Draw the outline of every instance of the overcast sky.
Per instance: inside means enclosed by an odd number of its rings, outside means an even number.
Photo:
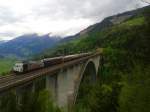
[[[3,39],[7,40],[10,39],[14,38],[20,35],[30,33],[37,33],[41,35],[41,34],[52,33],[52,35],[59,35],[63,36],[70,35],[74,34],[87,27],[90,25],[100,21],[105,17],[122,12],[144,6],[145,4],[141,3],[140,0],[0,0],[0,40]]]

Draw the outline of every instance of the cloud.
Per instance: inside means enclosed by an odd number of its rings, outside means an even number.
[[[75,34],[76,33],[90,25],[102,20],[105,17],[115,14],[123,12],[129,10],[144,6],[145,4],[140,2],[139,0],[0,0],[0,38],[3,39],[11,39],[17,36],[28,33],[36,33],[43,34],[51,32],[54,35],[59,35],[63,36]]]

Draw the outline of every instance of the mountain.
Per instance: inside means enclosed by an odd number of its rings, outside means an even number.
[[[106,18],[100,23],[95,24],[90,29],[86,29],[78,34],[78,36],[71,37],[67,38],[67,42],[63,43],[64,44],[58,46],[53,49],[48,50],[41,56],[38,58],[48,57],[65,54],[65,55],[78,53],[81,52],[87,52],[92,51],[94,52],[98,50],[97,48],[103,48],[103,52],[101,58],[99,71],[97,75],[97,79],[96,83],[91,86],[86,82],[88,82],[88,78],[82,81],[80,84],[81,85],[78,92],[78,96],[74,107],[77,111],[94,112],[149,112],[150,108],[150,96],[149,98],[150,91],[149,86],[150,88],[150,6],[137,10],[130,13],[129,12]]]
[[[8,41],[2,40],[0,40],[0,45],[6,42]]]
[[[0,41],[0,44],[4,43],[2,42],[4,41]]]
[[[0,44],[0,55],[3,56],[9,56],[26,57],[43,52],[44,50],[46,54],[49,54],[49,52],[55,51],[56,53],[57,49],[60,53],[57,54],[61,54],[61,50],[63,53],[68,51],[71,52],[76,51],[80,52],[77,50],[84,51],[90,48],[86,48],[89,47],[95,47],[92,45],[87,45],[92,43],[89,41],[93,41],[93,38],[100,37],[102,38],[100,34],[99,33],[104,31],[114,26],[120,25],[120,24],[132,19],[132,18],[136,18],[145,10],[150,8],[150,6],[148,6],[136,10],[130,11],[112,16],[106,18],[102,21],[93,25],[92,25],[78,33],[72,36],[67,37],[63,39],[61,39],[58,37],[49,37],[49,35],[39,36],[36,34],[34,34],[24,35],[12,40],[5,43]],[[83,43],[80,41],[87,41],[86,43],[84,42],[86,46],[83,46],[79,45],[78,44],[78,48],[73,48],[77,45],[74,44]],[[103,43],[104,40],[100,39],[98,39],[94,41],[99,41],[99,43]],[[56,47],[52,50],[51,48],[55,46],[53,45],[58,45],[58,47]],[[69,48],[65,48],[65,44],[67,44],[66,46]],[[82,50],[79,48],[80,47],[82,47]],[[50,48],[50,50],[46,50],[49,48]],[[70,44],[71,46],[68,45]],[[63,50],[65,49],[66,51]],[[98,44],[97,46],[99,46]]]
[[[122,22],[127,21],[127,20],[136,16],[143,12],[145,10],[150,8],[150,6],[145,6],[147,7],[140,8],[135,10],[129,11],[115,15],[111,16],[106,18],[102,21],[90,26],[76,34],[71,36],[69,36],[61,40],[61,42],[66,43],[64,42],[72,41],[72,40],[88,36],[89,33],[93,32],[97,32],[105,29],[106,28],[110,27],[114,25],[120,24]]]
[[[0,45],[6,42],[7,41],[1,40],[0,43]],[[4,56],[0,55],[0,59],[4,58]]]
[[[21,57],[25,57],[40,53],[41,52],[44,50],[53,46],[60,40],[60,37],[50,37],[49,34],[44,35],[40,36],[36,34],[26,34],[28,35],[23,35],[16,38],[7,42],[0,44],[0,55],[3,56],[7,57],[10,56]]]
[[[140,50],[139,51],[146,46],[148,46],[150,45],[146,42],[149,42],[149,40],[144,32],[141,31],[145,28],[146,30],[145,25],[148,20],[149,15],[148,16],[146,21],[145,18],[145,14],[149,14],[149,9],[150,11],[150,6],[147,6],[136,10],[131,11],[120,14],[105,18],[102,22],[97,23],[80,32],[73,36],[68,37],[61,40],[60,42],[64,43],[59,45],[52,49],[47,50],[38,58],[42,57],[46,57],[59,55],[66,54],[71,54],[75,53],[92,51],[92,50],[97,48],[100,47],[106,47],[111,46],[119,48],[120,46],[124,47],[123,46],[127,49],[130,45],[130,51],[133,50],[132,53],[136,49]],[[141,48],[138,49],[135,45],[139,43],[141,47]],[[145,54],[149,54],[148,51],[145,51]],[[145,42],[145,43],[143,42],[144,40]],[[143,37],[142,35],[143,32]],[[142,37],[137,37],[140,36]],[[149,49],[144,49],[147,50]],[[133,36],[132,34],[133,32]],[[138,32],[138,36],[137,34]]]

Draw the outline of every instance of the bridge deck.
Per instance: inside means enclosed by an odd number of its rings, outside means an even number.
[[[61,69],[75,64],[80,63],[89,59],[98,55],[100,55],[100,53],[96,53],[94,54],[93,54],[89,56],[83,57],[79,59],[74,60],[67,62],[59,64],[45,68],[40,69],[38,70],[23,74],[18,75],[14,74],[9,75],[5,77],[0,77],[0,92],[4,91],[17,86],[24,84],[27,82],[31,81],[37,78],[47,74],[52,75],[57,72],[57,71]]]

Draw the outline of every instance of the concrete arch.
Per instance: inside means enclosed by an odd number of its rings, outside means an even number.
[[[93,60],[91,58],[90,61],[89,59],[83,67],[81,72],[80,77],[77,83],[76,89],[74,95],[75,93],[74,103],[75,105],[78,95],[78,93],[82,84],[82,83],[93,84],[96,82],[97,72],[97,68]]]
[[[87,65],[85,66],[84,71],[81,75],[81,78],[80,83],[86,78],[84,77],[89,77],[89,82],[91,80],[93,83],[96,79],[97,72],[96,67],[93,61],[88,61]]]
[[[95,82],[96,82],[97,75],[99,66],[100,64],[99,59],[100,61],[100,56],[94,56],[96,57],[88,58],[90,59],[78,63],[73,65],[73,66],[60,69],[56,77],[54,77],[51,81],[51,78],[47,78],[47,87],[51,90],[53,91],[56,101],[56,103],[60,106],[58,107],[63,107],[68,105],[68,107],[70,107],[75,104],[77,96],[78,96],[78,89],[79,91],[81,84],[82,86],[82,82],[87,82],[85,83],[91,84]],[[48,86],[51,85],[52,87]],[[51,77],[50,75],[49,77]]]

